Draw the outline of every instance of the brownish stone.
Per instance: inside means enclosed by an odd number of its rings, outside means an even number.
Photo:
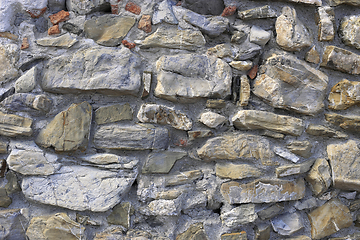
[[[141,7],[132,2],[128,2],[125,7],[125,10],[135,14],[138,15],[141,13]]]
[[[249,239],[247,237],[247,233],[244,231],[242,231],[238,233],[230,233],[221,235],[221,240],[245,240]]]
[[[21,51],[22,50],[29,48],[29,44],[28,39],[27,37],[24,37],[22,41],[21,47]]]
[[[135,43],[131,43],[126,40],[122,40],[122,44],[126,47],[130,49],[135,48],[136,44]]]
[[[45,7],[41,9],[27,10],[26,9],[27,14],[28,12],[32,18],[38,18],[46,12],[47,8],[48,7]]]
[[[233,15],[236,11],[237,7],[236,9],[236,6],[229,6],[227,7],[223,10],[223,11],[221,15],[223,17],[225,17]]]
[[[249,78],[253,80],[254,79],[256,78],[258,70],[258,65],[254,65],[250,71],[248,73]]]
[[[19,37],[16,35],[9,32],[0,32],[0,37],[7,38],[13,40],[18,40]]]
[[[328,102],[329,100],[329,106],[328,104],[329,109],[340,110],[344,110],[352,106],[360,103],[360,101],[358,98],[360,87],[360,83],[356,81],[350,81],[346,79],[343,79],[331,88],[331,91],[329,95]]]
[[[55,25],[56,25],[61,22],[65,21],[69,19],[69,14],[70,16],[69,12],[62,10],[60,11],[59,12],[49,16],[49,18],[52,24]]]
[[[118,5],[114,4],[116,5],[111,5],[111,13],[114,14],[118,14],[118,7],[119,9]]]
[[[138,28],[142,30],[147,33],[150,33],[152,31],[151,16],[152,15],[143,15],[140,20],[138,24]]]
[[[59,33],[61,32],[59,28],[59,25],[55,25],[51,27],[48,29],[48,35],[60,34]]]

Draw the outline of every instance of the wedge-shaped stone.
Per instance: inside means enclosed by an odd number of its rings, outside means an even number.
[[[279,216],[271,220],[271,223],[273,227],[274,231],[281,235],[289,236],[305,227],[304,226],[304,225],[300,214],[296,212],[294,213],[290,213]]]
[[[226,210],[222,209],[220,217],[224,225],[231,228],[233,227],[237,227],[241,225],[253,222],[258,218],[257,214],[255,212],[255,204],[244,204],[242,205],[234,208],[230,210]]]
[[[74,54],[61,56],[51,59],[43,71],[42,88],[46,91],[60,93],[77,93],[83,91],[88,91],[99,92],[105,94],[130,94],[137,95],[141,86],[141,76],[139,68],[142,61],[126,47],[120,49],[116,48],[109,48],[93,47],[77,51]]]
[[[344,110],[352,106],[360,103],[360,82],[352,81],[346,80],[348,79],[343,79],[332,87],[328,99],[329,103],[328,107],[330,108],[328,109],[340,110]]]
[[[310,135],[326,137],[335,138],[346,138],[349,136],[346,134],[331,128],[325,126],[319,125],[310,124],[306,130],[306,133],[310,134]]]
[[[320,239],[335,233],[344,228],[350,227],[353,221],[351,214],[347,206],[346,206],[337,199],[332,199],[325,204],[316,209],[308,214],[309,219],[311,224],[311,235],[312,239]]]
[[[309,171],[314,162],[314,160],[308,160],[308,161],[298,164],[286,165],[276,168],[276,173],[277,177],[283,177],[293,175],[301,174]]]
[[[327,146],[327,152],[331,167],[332,171],[332,178],[334,187],[339,189],[360,191],[360,150],[358,146],[358,143],[353,140],[350,140],[345,143],[341,144],[331,144]]]
[[[86,102],[78,104],[73,104],[66,110],[57,114],[51,122],[43,129],[40,132],[35,140],[37,144],[43,147],[54,147],[56,151],[71,151],[79,149],[83,150],[87,148],[89,136],[92,114],[92,107]]]
[[[222,195],[227,202],[231,204],[252,203],[263,203],[278,202],[296,200],[302,199],[305,195],[305,182],[302,178],[298,178],[300,179],[287,181],[285,180],[258,180],[246,184],[242,184],[233,181],[229,182],[223,183],[220,190]]]
[[[350,51],[334,46],[326,46],[325,50],[324,51],[322,59],[321,66],[324,67],[343,72],[350,74],[360,74],[360,65],[358,64],[360,61],[360,55],[354,53]]]
[[[141,122],[148,123],[168,124],[177,129],[182,130],[190,130],[192,127],[192,121],[187,115],[180,111],[163,105],[145,103],[141,105],[140,109],[137,115],[137,117]]]
[[[283,204],[274,204],[269,207],[259,211],[257,213],[260,219],[264,220],[273,218],[274,217],[278,215],[284,211],[284,208]]]
[[[208,111],[201,114],[200,113],[200,117],[199,121],[210,128],[216,128],[219,126],[220,126],[226,122],[227,122],[227,118],[226,117],[214,112]]]
[[[167,28],[163,27],[159,27],[154,33],[144,39],[141,43],[140,48],[151,48],[156,47],[169,48],[180,49],[191,50],[195,50],[199,48],[204,46],[206,42],[204,37],[200,31],[192,30],[189,29],[185,30],[181,30],[176,27]]]
[[[302,134],[304,130],[304,122],[300,119],[288,116],[275,114],[270,112],[253,110],[241,110],[231,118],[234,126],[239,129],[264,129],[279,132],[286,134],[289,134],[294,136],[298,136]]]
[[[177,160],[182,158],[187,155],[187,153],[183,151],[166,151],[162,152],[154,152],[149,154],[142,169],[142,173],[168,173],[171,169]]]
[[[24,223],[27,223],[29,220],[29,209],[12,209],[0,210],[0,224],[2,227],[2,229],[0,233],[0,238],[3,239],[15,239],[13,240],[27,239],[25,235]],[[34,239],[29,239],[32,240],[36,240]]]
[[[303,157],[306,158],[310,157],[311,155],[312,144],[308,141],[293,141],[288,144],[287,143],[287,148],[293,153]]]
[[[135,180],[137,174],[137,170],[120,170],[116,172],[98,169],[93,167],[73,166],[63,166],[56,174],[45,177],[28,177],[23,179],[22,184],[22,190],[25,196],[30,199],[38,202],[66,208],[78,211],[90,210],[96,212],[103,212],[110,209],[120,202],[122,198],[127,192]]]
[[[134,25],[137,20],[131,17],[123,17],[112,14],[107,14],[99,17],[94,17],[86,21],[84,25],[84,31],[87,37],[92,39],[99,44],[102,45],[111,47],[120,45],[123,39]]]
[[[201,159],[208,160],[229,159],[227,160],[248,159],[253,159],[253,158],[261,160],[262,164],[267,165],[272,165],[276,164],[273,162],[274,154],[270,148],[269,141],[265,138],[253,135],[239,134],[227,134],[222,136],[221,136],[210,139],[200,148],[197,151],[197,153]]]
[[[73,46],[78,41],[77,39],[72,37],[69,33],[56,37],[48,37],[36,40],[36,43],[41,46],[48,47],[56,47],[69,48]]]
[[[152,23],[155,25],[163,22],[171,24],[178,24],[178,21],[175,16],[172,9],[172,5],[168,0],[164,0],[156,5],[155,5],[154,9],[154,13],[152,19]]]
[[[259,169],[251,165],[247,164],[243,164],[223,163],[217,163],[215,169],[216,175],[219,177],[224,178],[237,179],[241,179],[255,177],[260,177],[262,173],[263,172]]]
[[[332,113],[328,113],[330,114],[325,114],[325,119],[329,122],[342,128],[346,130],[353,131],[360,131],[360,117],[356,115],[352,115],[348,116]]]
[[[113,149],[141,150],[150,149],[158,149],[163,150],[167,148],[169,140],[168,130],[164,128],[145,127],[139,126],[125,126],[114,124],[110,124],[112,125],[102,126],[97,129],[95,133],[94,140],[95,145],[100,148]]]
[[[23,117],[16,115],[11,114],[7,114],[0,112],[0,135],[11,137],[22,136],[31,136],[33,131],[32,130],[31,126],[33,121],[32,119]]]
[[[298,59],[293,55],[288,53],[277,51],[270,51],[267,56],[265,64],[261,66],[259,73],[253,85],[253,93],[259,97],[264,99],[272,106],[276,108],[281,108],[291,110],[300,113],[312,115],[317,113],[322,110],[324,106],[323,102],[325,98],[328,81],[328,77],[320,71],[312,67],[304,61]]]
[[[271,9],[272,8],[268,5],[263,6],[251,9],[239,12],[238,13],[238,17],[241,19],[247,20],[252,19],[274,18],[277,17],[277,14],[275,10]]]
[[[331,183],[331,172],[330,167],[326,159],[317,159],[309,172],[305,178],[309,184],[312,191],[315,196],[318,196],[322,194],[330,187]]]
[[[225,62],[220,59],[213,57],[209,57],[205,55],[189,54],[179,54],[173,56],[167,55],[163,56],[156,62],[157,74],[157,85],[154,94],[158,97],[173,101],[194,101],[198,98],[224,98],[231,94],[232,71],[230,66]]]

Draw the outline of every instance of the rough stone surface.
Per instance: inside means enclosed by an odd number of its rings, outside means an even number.
[[[199,121],[201,122],[210,128],[216,128],[221,125],[225,123],[227,120],[227,118],[219,114],[213,112],[207,111],[209,112],[201,113]]]
[[[253,65],[254,64],[250,61],[233,61],[229,63],[230,66],[238,70],[243,71],[247,71],[251,69]]]
[[[320,55],[318,51],[316,49],[314,45],[310,50],[306,53],[305,58],[306,61],[311,63],[318,64],[320,63]]]
[[[44,113],[49,112],[52,106],[52,102],[51,99],[47,98],[46,95],[39,95],[24,93],[15,93],[15,94],[8,97],[3,100],[0,104],[3,107],[11,111],[18,111],[39,112]]]
[[[100,125],[102,124],[111,123],[124,120],[132,120],[133,118],[133,110],[128,103],[124,104],[117,104],[98,108],[95,112],[95,119],[96,123]]]
[[[283,158],[293,162],[295,163],[299,161],[300,159],[299,157],[285,149],[280,147],[274,147],[274,153]]]
[[[31,128],[33,121],[31,118],[27,118],[12,114],[7,114],[0,112],[0,135],[11,137],[22,136],[31,136],[33,132],[32,128]]]
[[[182,158],[187,155],[187,153],[182,151],[165,151],[163,152],[154,152],[149,154],[142,169],[142,173],[168,173],[171,169],[177,160],[181,159]]]
[[[340,27],[340,35],[342,40],[346,45],[354,47],[358,49],[360,49],[360,33],[358,29],[360,24],[360,17],[356,15],[352,15],[350,16],[346,16],[341,20]]]
[[[309,183],[311,189],[315,196],[321,195],[322,194],[330,187],[331,183],[331,176],[330,167],[327,161],[327,160],[320,158],[321,159],[317,159],[309,172],[306,177],[306,179]]]
[[[356,115],[347,115],[347,116],[334,113],[327,113],[329,114],[325,114],[325,119],[332,124],[339,126],[344,129],[346,130],[353,131],[360,131],[360,117]]]
[[[326,46],[324,50],[323,56],[322,59],[321,66],[335,70],[351,74],[360,74],[360,68],[358,64],[360,60],[360,56],[359,55],[345,49],[334,46]]]
[[[78,41],[77,39],[72,37],[69,33],[66,33],[66,34],[56,37],[51,38],[49,37],[44,38],[36,40],[36,43],[41,46],[48,47],[56,47],[69,48],[73,46]]]
[[[18,69],[16,68],[14,63],[13,61],[6,52],[6,51],[7,50],[0,46],[0,83],[6,82],[15,78],[19,75]]]
[[[142,15],[141,19],[139,20],[138,27],[140,29],[147,33],[150,33],[152,31],[151,16],[152,15]]]
[[[279,233],[281,235],[289,236],[305,227],[304,226],[304,225],[299,214],[295,212],[296,213],[289,214],[285,214],[281,216],[275,217],[275,218],[271,220],[271,223],[275,232]]]
[[[172,10],[172,7],[170,1],[166,0],[163,0],[163,1],[155,6],[154,13],[152,19],[152,23],[155,25],[163,22],[171,24],[178,24],[178,21],[175,16]]]
[[[248,240],[247,235],[245,231],[243,231],[239,233],[233,233],[225,234],[221,235],[221,240]]]
[[[182,6],[200,14],[207,15],[220,15],[225,7],[224,4],[223,0],[184,0]]]
[[[324,7],[319,7],[317,13],[316,17],[316,21],[318,25],[318,40],[321,41],[331,41],[334,39],[335,31],[335,14],[333,8],[328,6],[322,6]]]
[[[36,87],[37,81],[37,67],[35,66],[29,70],[24,74],[16,80],[15,85],[15,92],[19,93],[23,93],[30,92]]]
[[[305,158],[309,158],[311,156],[311,152],[312,146],[310,142],[308,141],[293,141],[288,144],[287,143],[287,147],[292,153],[296,154]]]
[[[319,125],[310,124],[306,130],[307,133],[311,135],[318,136],[320,136],[332,138],[348,138],[348,135],[346,134],[331,128],[325,126]]]
[[[166,177],[165,180],[165,185],[168,186],[172,186],[190,183],[197,179],[201,178],[203,175],[202,171],[200,170],[192,170],[194,171],[181,172],[180,174],[176,175],[171,175]]]
[[[106,0],[89,1],[75,0],[66,0],[66,5],[68,9],[68,10],[76,12],[80,14],[87,14],[94,11],[98,11],[104,9],[108,6],[108,1]]]
[[[213,132],[210,130],[197,130],[193,131],[188,131],[189,141],[191,141],[199,138],[203,138],[210,137],[214,136]]]
[[[269,5],[264,5],[266,6],[257,7],[252,9],[241,11],[238,12],[238,17],[241,19],[247,20],[254,19],[274,18],[278,16],[277,15],[276,11],[272,9]]]
[[[253,222],[258,218],[257,214],[255,212],[255,204],[244,204],[242,205],[234,208],[229,211],[222,211],[220,217],[224,225],[231,228],[248,223]]]
[[[256,177],[260,177],[262,173],[259,169],[251,165],[247,164],[243,164],[223,163],[217,163],[215,167],[215,171],[217,176],[222,178],[239,179],[249,178]]]
[[[1,210],[0,213],[0,225],[2,226],[2,230],[0,234],[0,238],[5,239],[26,239],[24,225],[28,221],[29,215],[29,210],[25,208],[21,209],[9,209]]]
[[[276,173],[277,177],[283,177],[293,175],[301,174],[305,173],[309,171],[314,162],[314,160],[309,160],[300,164],[286,165],[276,168]]]
[[[130,229],[130,219],[131,211],[132,207],[130,202],[122,202],[114,207],[111,214],[107,217],[107,221],[111,224],[118,225],[120,225],[128,229],[129,227]]]
[[[284,211],[284,208],[282,204],[275,204],[271,206],[258,212],[257,215],[258,213],[259,218],[263,220],[270,219],[278,215]]]
[[[186,231],[180,234],[176,237],[176,240],[208,240],[208,238],[205,232],[203,224],[204,223],[198,223],[192,224]]]
[[[249,38],[250,42],[260,45],[260,46],[264,46],[269,41],[271,37],[271,33],[262,29],[263,28],[258,27],[254,25],[254,26],[251,27]]]
[[[329,109],[338,110],[343,110],[347,109],[352,106],[357,104],[360,103],[359,93],[360,91],[360,82],[350,81],[346,79],[343,79],[332,87],[328,98],[329,104],[329,106],[328,104]]]

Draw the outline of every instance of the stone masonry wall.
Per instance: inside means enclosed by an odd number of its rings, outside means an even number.
[[[288,0],[284,1],[208,0],[0,0],[0,239],[21,240],[95,239],[99,240],[152,239],[156,240],[315,239],[360,239],[360,138],[360,84],[357,80],[360,73],[360,0]]]

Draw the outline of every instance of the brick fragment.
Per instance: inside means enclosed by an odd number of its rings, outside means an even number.
[[[237,7],[236,9],[236,6],[229,6],[227,7],[223,10],[223,11],[221,15],[223,17],[225,17],[233,15],[236,11]]]
[[[140,20],[138,24],[138,28],[142,30],[147,33],[150,33],[152,30],[151,15],[143,15]]]
[[[132,2],[128,2],[125,7],[125,10],[135,14],[138,15],[141,13],[141,7]]]
[[[69,12],[63,10],[59,11],[59,12],[49,16],[50,20],[53,25],[55,25],[61,22],[65,21],[69,19],[69,14],[70,16]]]
[[[135,43],[131,43],[126,40],[123,40],[122,43],[124,46],[130,49],[134,48],[136,45]]]
[[[60,34],[59,33],[61,32],[59,28],[59,25],[55,25],[51,27],[48,29],[48,35]]]

